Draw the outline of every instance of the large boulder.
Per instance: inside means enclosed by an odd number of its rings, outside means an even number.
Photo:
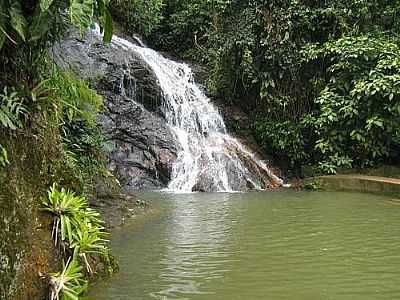
[[[98,123],[102,128],[107,139],[114,144],[114,149],[108,156],[108,168],[118,179],[125,189],[158,189],[166,186],[169,181],[172,165],[176,158],[178,147],[172,132],[167,125],[159,109],[163,97],[156,77],[149,66],[134,52],[110,45],[104,45],[99,36],[91,31],[82,38],[76,31],[71,31],[64,40],[53,48],[53,56],[57,64],[64,69],[70,69],[78,76],[91,82],[98,92],[104,97],[105,111],[98,118]]]

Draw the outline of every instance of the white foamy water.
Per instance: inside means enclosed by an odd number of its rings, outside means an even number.
[[[137,54],[150,66],[157,78],[163,94],[162,110],[168,125],[176,137],[178,143],[181,147],[176,161],[173,166],[170,182],[167,189],[176,192],[190,192],[197,190],[229,192],[250,189],[262,190],[269,185],[282,185],[282,180],[273,174],[265,163],[257,158],[254,154],[236,139],[229,135],[221,115],[209,99],[194,81],[191,68],[186,64],[173,61],[163,56],[150,48],[136,45],[115,35],[112,39],[112,47],[121,47]]]

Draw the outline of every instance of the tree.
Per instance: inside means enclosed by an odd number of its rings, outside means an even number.
[[[109,0],[0,0],[0,54],[1,70],[0,82],[1,86],[12,85],[18,82],[25,82],[32,85],[38,79],[35,73],[42,63],[43,53],[49,45],[58,39],[63,30],[68,23],[72,23],[82,32],[96,20],[100,25],[104,34],[104,41],[107,42],[111,41],[112,33],[113,29],[111,16],[108,9]],[[68,10],[68,16],[64,11]]]

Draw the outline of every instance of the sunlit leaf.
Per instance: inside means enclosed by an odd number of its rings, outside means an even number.
[[[16,31],[19,35],[24,42],[25,40],[26,32],[27,22],[22,12],[20,2],[18,1],[12,1],[12,3],[9,9],[10,19],[11,25]]]
[[[113,21],[110,13],[108,9],[106,8],[105,7],[104,14],[104,26],[103,41],[106,43],[110,43],[112,38],[113,32]]]
[[[40,7],[43,12],[48,10],[49,8],[52,4],[54,0],[41,0],[40,3]]]

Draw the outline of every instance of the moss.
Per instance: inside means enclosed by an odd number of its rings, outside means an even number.
[[[13,134],[1,130],[0,137],[8,152],[10,163],[7,167],[0,170],[0,229],[0,241],[0,259],[1,263],[0,274],[0,299],[11,299],[15,300],[24,299],[40,299],[44,297],[47,283],[39,275],[48,273],[52,269],[58,267],[58,254],[51,240],[51,233],[48,229],[49,220],[39,210],[40,199],[45,195],[48,184],[57,176],[55,170],[60,157],[57,129],[55,126],[41,126],[49,123],[42,117],[37,115],[32,117],[32,122],[28,128]]]
[[[26,124],[25,129],[12,132],[0,130],[0,139],[7,150],[10,164],[0,170],[0,241],[0,300],[31,300],[47,298],[49,288],[47,274],[61,270],[62,256],[59,249],[55,247],[51,236],[52,222],[52,216],[41,211],[41,200],[47,196],[48,188],[55,182],[66,188],[80,192],[81,185],[74,172],[65,165],[59,130],[56,122],[46,114],[31,114],[30,119],[30,124]],[[119,268],[111,255],[106,258],[94,257],[96,276],[109,276]],[[105,190],[116,192],[121,190],[111,173],[107,180],[112,186],[105,186]]]

